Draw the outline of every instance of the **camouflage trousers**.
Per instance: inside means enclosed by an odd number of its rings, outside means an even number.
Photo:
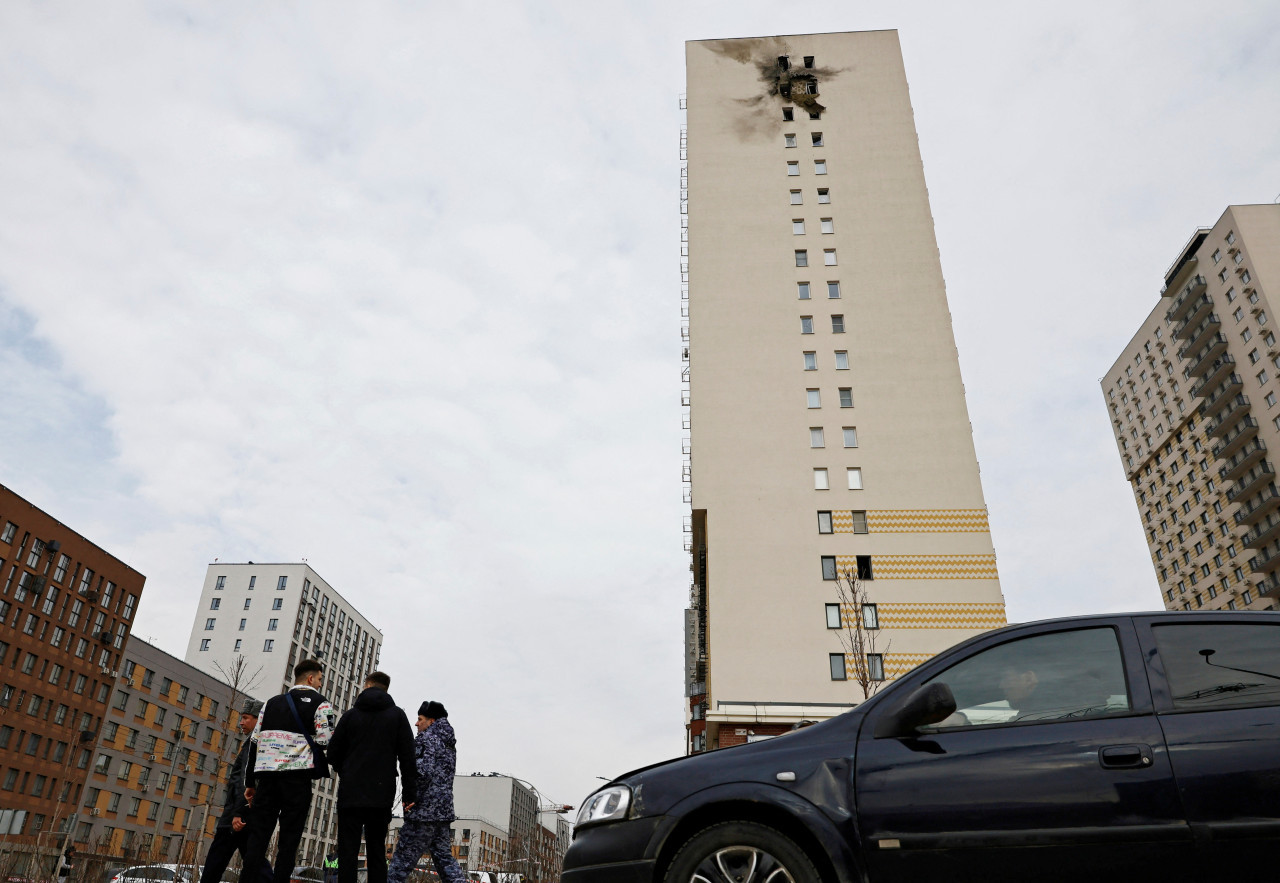
[[[410,873],[424,854],[429,854],[442,883],[466,883],[466,877],[452,853],[452,831],[449,823],[406,821],[401,829],[395,850],[388,869],[388,883],[404,883]]]

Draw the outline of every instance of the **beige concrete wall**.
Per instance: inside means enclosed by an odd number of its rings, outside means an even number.
[[[820,556],[871,554],[878,574],[867,586],[885,621],[891,673],[1004,620],[1001,594],[897,33],[887,31],[687,43],[691,412],[693,509],[707,509],[710,714],[718,701],[852,702],[861,697],[853,683],[830,680],[827,654],[842,649],[824,622],[824,604],[836,601],[833,585],[821,579]],[[805,55],[814,55],[823,117],[813,121],[797,103],[772,95],[768,66],[785,52],[799,68]],[[856,510],[873,512],[872,533],[818,535],[816,512]],[[846,467],[862,468],[864,490],[846,490]],[[843,426],[856,426],[859,446],[848,451],[840,445]],[[815,491],[813,468],[827,467],[832,490]],[[824,427],[826,448],[810,449],[809,427]],[[854,408],[839,407],[839,388],[852,388]],[[806,407],[808,388],[821,390],[822,408]],[[834,351],[848,351],[849,370],[835,370]],[[805,351],[817,353],[818,371],[802,370]],[[809,250],[809,268],[793,265],[797,247]],[[839,280],[843,297],[827,299],[826,281]],[[812,300],[798,300],[798,281],[811,282]],[[832,333],[831,314],[844,315],[845,333]],[[801,335],[801,316],[813,316],[814,334]],[[826,248],[837,249],[838,266],[823,266]],[[830,189],[831,204],[817,203],[818,187]],[[821,218],[832,218],[835,233],[821,234]],[[791,220],[803,218],[806,233],[794,236]],[[814,174],[815,159],[827,160],[827,175]],[[804,205],[790,204],[792,189],[803,190]],[[783,122],[784,106],[795,106],[795,122]],[[812,132],[823,133],[824,147],[811,147]],[[787,176],[787,162],[799,162],[800,175]],[[795,133],[798,147],[785,147],[787,133]]]

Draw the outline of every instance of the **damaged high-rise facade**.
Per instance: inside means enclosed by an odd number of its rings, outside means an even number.
[[[686,497],[690,506],[684,541],[691,555],[691,602],[685,618],[688,749],[695,752],[775,735],[802,721],[831,717],[863,699],[856,672],[870,676],[872,689],[962,639],[1005,623],[1005,614],[897,32],[885,31],[688,42],[687,46],[687,127],[680,144],[685,327]],[[852,604],[835,588],[844,574],[857,574],[867,596]],[[842,640],[853,624],[871,641],[856,660]]]

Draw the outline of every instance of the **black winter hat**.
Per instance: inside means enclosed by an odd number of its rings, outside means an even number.
[[[424,718],[433,719],[440,719],[448,717],[448,713],[444,706],[440,703],[435,701],[424,701],[420,706],[417,713]]]

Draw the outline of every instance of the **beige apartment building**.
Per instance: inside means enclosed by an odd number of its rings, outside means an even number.
[[[962,639],[1006,623],[1004,608],[903,63],[895,30],[688,42],[681,201],[686,311],[687,498],[692,510],[685,530],[694,578],[685,623],[689,751],[699,751],[778,734],[801,720],[829,718],[862,700],[855,663],[841,643],[840,632],[859,614],[877,644],[864,663],[877,682],[895,677]],[[857,611],[840,602],[835,576],[860,572],[870,607]]]
[[[1136,499],[1166,609],[1271,609],[1280,597],[1280,498],[1272,458],[1280,446],[1280,348],[1277,344],[1277,319],[1268,297],[1280,293],[1280,204],[1230,206],[1213,227],[1198,229],[1167,271],[1159,301],[1101,383],[1121,459]]]

